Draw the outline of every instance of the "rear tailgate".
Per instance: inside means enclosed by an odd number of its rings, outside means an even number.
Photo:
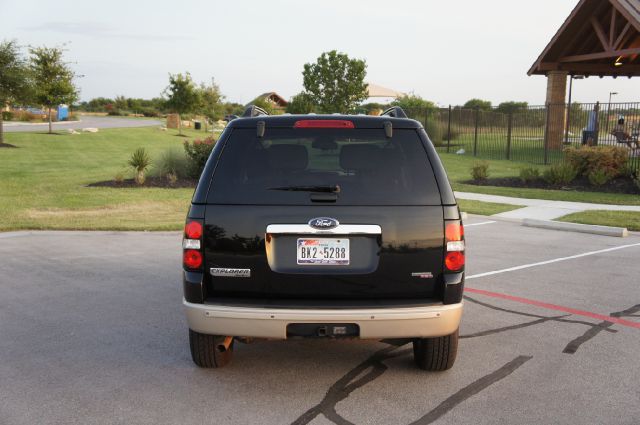
[[[443,250],[443,219],[442,206],[381,207],[339,206],[250,206],[207,205],[205,231],[205,297],[333,299],[418,298],[435,298],[442,278]],[[298,239],[310,240],[327,239],[348,241],[348,264],[343,261],[334,261],[342,264],[299,264]],[[341,223],[332,233],[312,234],[302,231],[313,217],[333,217]],[[241,269],[250,271],[237,277],[216,269]],[[362,228],[369,231],[379,226],[380,232],[361,233]],[[278,232],[267,235],[267,228],[271,225]]]

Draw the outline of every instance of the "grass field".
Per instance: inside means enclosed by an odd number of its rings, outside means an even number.
[[[505,204],[485,202],[470,200],[459,199],[458,202],[461,211],[466,212],[470,214],[487,215],[491,215],[518,209],[523,207],[517,206]]]
[[[88,183],[112,179],[116,173],[126,168],[126,162],[131,153],[139,146],[147,148],[153,158],[169,147],[181,148],[183,141],[204,136],[203,132],[185,130],[188,138],[176,136],[174,131],[164,132],[155,127],[130,129],[106,129],[94,134],[89,133],[52,135],[35,133],[5,133],[7,142],[19,147],[0,149],[0,227],[2,231],[21,229],[59,229],[172,230],[181,228],[193,189],[121,189],[86,187]]]
[[[156,157],[164,150],[171,147],[181,149],[183,141],[206,136],[203,131],[185,130],[187,137],[176,136],[176,130],[164,132],[155,127],[128,129],[106,129],[94,134],[86,133],[71,135],[66,133],[50,135],[42,133],[6,133],[6,142],[18,146],[18,149],[0,148],[0,231],[27,229],[157,230],[176,230],[181,228],[193,190],[152,188],[138,189],[118,189],[102,187],[86,187],[90,183],[113,179],[118,172],[126,169],[127,159],[138,146],[147,148],[152,157]],[[481,187],[461,183],[470,178],[469,169],[476,159],[472,157],[452,154],[440,154],[455,190],[521,197],[619,204],[640,205],[640,196],[626,195],[495,187]],[[491,215],[517,208],[513,206],[461,200],[461,208],[468,213]],[[516,176],[523,164],[507,161],[489,160],[491,176]],[[133,174],[127,171],[127,178]]]
[[[560,218],[558,221],[570,222],[574,223],[587,224],[603,225],[607,226],[624,227],[631,231],[640,231],[640,212],[615,211],[593,210],[568,215]]]

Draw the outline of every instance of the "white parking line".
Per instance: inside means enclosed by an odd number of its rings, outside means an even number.
[[[563,261],[604,253],[628,248],[640,246],[640,243],[631,244],[618,246],[595,251],[592,251],[574,255],[565,257],[561,257],[545,261],[533,263],[487,272],[466,276],[466,280],[483,277],[514,271]]]
[[[484,221],[486,222],[474,223],[468,224],[464,224],[464,227],[478,226],[483,225],[496,223],[496,221]]]

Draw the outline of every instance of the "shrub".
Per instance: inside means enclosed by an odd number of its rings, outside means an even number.
[[[187,176],[187,161],[184,153],[178,149],[174,148],[171,148],[161,153],[161,154],[155,162],[155,166],[160,176],[166,176],[170,181],[174,176],[176,180],[179,178],[183,178]],[[171,174],[171,178],[167,177]]]
[[[212,135],[202,140],[195,140],[190,144],[187,140],[184,144],[184,148],[187,159],[187,172],[188,176],[197,179],[200,175],[215,145],[216,141]]]
[[[485,161],[480,162],[475,162],[471,168],[471,175],[474,181],[482,181],[486,180],[489,176],[489,163]]]
[[[639,173],[632,175],[632,179],[634,183],[638,189],[639,191],[640,189],[640,173]]]
[[[563,163],[561,164],[556,164],[549,167],[543,174],[543,179],[548,183],[552,185],[562,185],[567,184],[573,181],[577,176],[577,170],[570,164]]]
[[[633,166],[627,162],[627,164],[622,168],[620,172],[620,176],[630,178],[634,178],[636,174],[636,170],[634,166]]]
[[[146,108],[141,108],[140,112],[141,112],[144,117],[159,117],[160,115],[160,113],[156,110],[154,108],[148,107],[144,107]]]
[[[124,176],[125,174],[123,170],[119,170],[114,176],[114,182],[119,185],[123,183],[124,181]]]
[[[595,170],[591,171],[588,175],[588,180],[592,186],[601,186],[605,184],[611,180],[611,175],[604,169]]]
[[[3,121],[11,121],[14,117],[14,113],[10,111],[2,111],[2,117]]]
[[[523,183],[530,183],[540,178],[540,172],[538,168],[532,167],[525,167],[521,169],[520,170],[520,175],[519,173],[520,178]]]
[[[175,185],[178,179],[177,175],[172,173],[169,173],[165,175],[170,184],[171,185]]]
[[[41,116],[30,112],[28,111],[19,111],[15,113],[17,120],[24,122],[29,122],[37,120],[41,118]]]
[[[147,170],[151,164],[151,160],[148,153],[144,148],[140,147],[133,153],[128,162],[129,166],[133,168],[136,174],[135,179],[136,183],[140,185],[144,184],[145,180],[145,174]]]
[[[595,171],[602,170],[608,174],[612,178],[623,175],[627,166],[629,155],[627,149],[615,146],[596,146],[592,147],[587,146],[578,148],[571,147],[564,150],[565,160],[577,171],[578,175],[589,176]]]
[[[112,109],[107,112],[108,117],[109,116],[121,116],[124,114],[118,109]]]

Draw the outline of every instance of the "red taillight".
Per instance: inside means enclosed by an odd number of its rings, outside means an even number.
[[[183,262],[184,266],[191,269],[195,269],[199,268],[202,264],[202,255],[200,251],[196,250],[189,249],[184,251],[183,256]]]
[[[354,123],[348,120],[300,120],[295,122],[294,128],[334,128],[351,129],[355,128]]]
[[[445,267],[448,271],[457,272],[463,270],[465,263],[465,257],[464,252],[465,248],[464,235],[464,229],[462,223],[459,221],[452,221],[445,224],[445,260],[444,258]]]
[[[200,222],[196,221],[189,221],[185,226],[185,231],[184,229],[185,237],[188,239],[200,239],[202,236],[203,230],[202,225]]]
[[[453,271],[457,271],[461,270],[464,266],[465,262],[465,258],[464,253],[457,251],[452,252],[448,252],[445,257],[445,265],[448,270]]]
[[[461,241],[464,235],[464,229],[461,223],[456,222],[446,224],[445,231],[445,236],[447,241]]]

